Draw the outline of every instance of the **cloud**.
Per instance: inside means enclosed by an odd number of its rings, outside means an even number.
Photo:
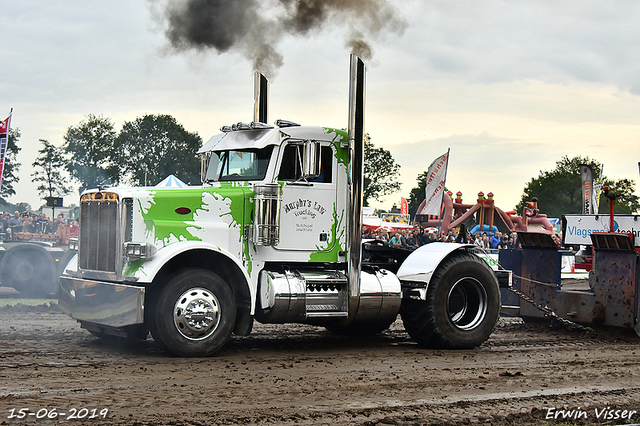
[[[420,4],[421,10],[413,16],[421,16],[421,26],[413,22],[405,37],[424,40],[411,46],[414,52],[421,51],[424,56],[424,65],[432,76],[458,75],[471,82],[493,83],[526,79],[535,79],[555,83],[567,83],[575,80],[613,84],[621,89],[640,93],[640,44],[636,42],[640,37],[640,4],[632,1],[613,2],[591,1],[534,1],[530,2],[492,1],[469,1],[453,2],[439,0]]]

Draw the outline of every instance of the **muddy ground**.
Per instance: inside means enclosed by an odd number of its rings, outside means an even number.
[[[560,424],[563,416],[579,417],[577,424],[640,424],[640,339],[630,330],[601,329],[586,333],[543,324],[528,324],[517,318],[504,318],[488,342],[475,350],[449,351],[420,349],[408,338],[399,319],[391,329],[376,337],[359,338],[336,336],[322,328],[300,325],[273,326],[256,324],[251,336],[234,339],[214,357],[189,359],[171,357],[151,340],[130,344],[103,341],[82,330],[76,322],[59,312],[56,305],[26,306],[15,304],[0,308],[0,425],[47,423],[151,425],[275,424],[288,425],[446,425],[479,424],[503,425]],[[38,419],[46,415],[54,416],[56,420]]]

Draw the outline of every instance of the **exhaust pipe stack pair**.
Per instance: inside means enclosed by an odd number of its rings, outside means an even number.
[[[363,197],[364,151],[364,113],[365,91],[365,67],[363,61],[353,53],[350,58],[349,112],[348,125],[348,139],[342,147],[349,148],[348,191],[347,253],[347,261],[350,299],[356,299],[355,308],[357,310],[357,299],[360,295],[361,247],[361,232]],[[268,81],[266,77],[257,71],[254,77],[254,121],[264,123],[268,122]]]

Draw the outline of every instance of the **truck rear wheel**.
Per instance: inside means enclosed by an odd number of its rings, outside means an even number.
[[[236,307],[232,292],[228,285],[216,274],[210,271],[201,269],[183,271],[171,279],[158,296],[155,306],[152,333],[154,339],[159,340],[168,350],[176,355],[191,357],[210,356],[222,347],[228,340],[234,327],[236,315]]]
[[[55,273],[55,268],[51,256],[41,248],[25,246],[23,245],[9,251],[2,260],[2,285],[9,287],[13,287],[23,295],[33,297],[45,297],[58,291],[58,278]]]
[[[435,272],[427,289],[426,300],[403,299],[401,309],[401,314],[406,331],[421,346],[435,348],[463,349],[476,347],[486,341],[494,329],[499,317],[501,302],[499,286],[493,272],[483,260],[469,253],[460,252],[443,262]]]

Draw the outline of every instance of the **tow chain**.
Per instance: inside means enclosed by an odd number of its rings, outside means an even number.
[[[530,297],[521,291],[512,286],[507,288],[523,300],[529,303],[541,311],[545,313],[545,316],[557,321],[561,323],[565,326],[570,330],[578,329],[584,331],[590,331],[594,330],[590,327],[584,326],[567,319],[563,318],[558,315],[552,310],[548,306],[544,306],[536,302]]]
[[[540,311],[544,312],[545,316],[562,324],[570,330],[576,329],[589,332],[594,330],[590,327],[584,326],[573,321],[563,318],[557,314],[547,306],[535,302],[532,298],[516,288],[512,286],[507,288],[523,300],[529,303]],[[549,286],[555,287],[555,284],[545,283],[540,282],[512,274],[515,277],[539,284]],[[483,248],[475,247],[475,248],[480,250],[488,256],[488,254]],[[497,263],[498,267],[504,270],[506,270],[498,261]]]

